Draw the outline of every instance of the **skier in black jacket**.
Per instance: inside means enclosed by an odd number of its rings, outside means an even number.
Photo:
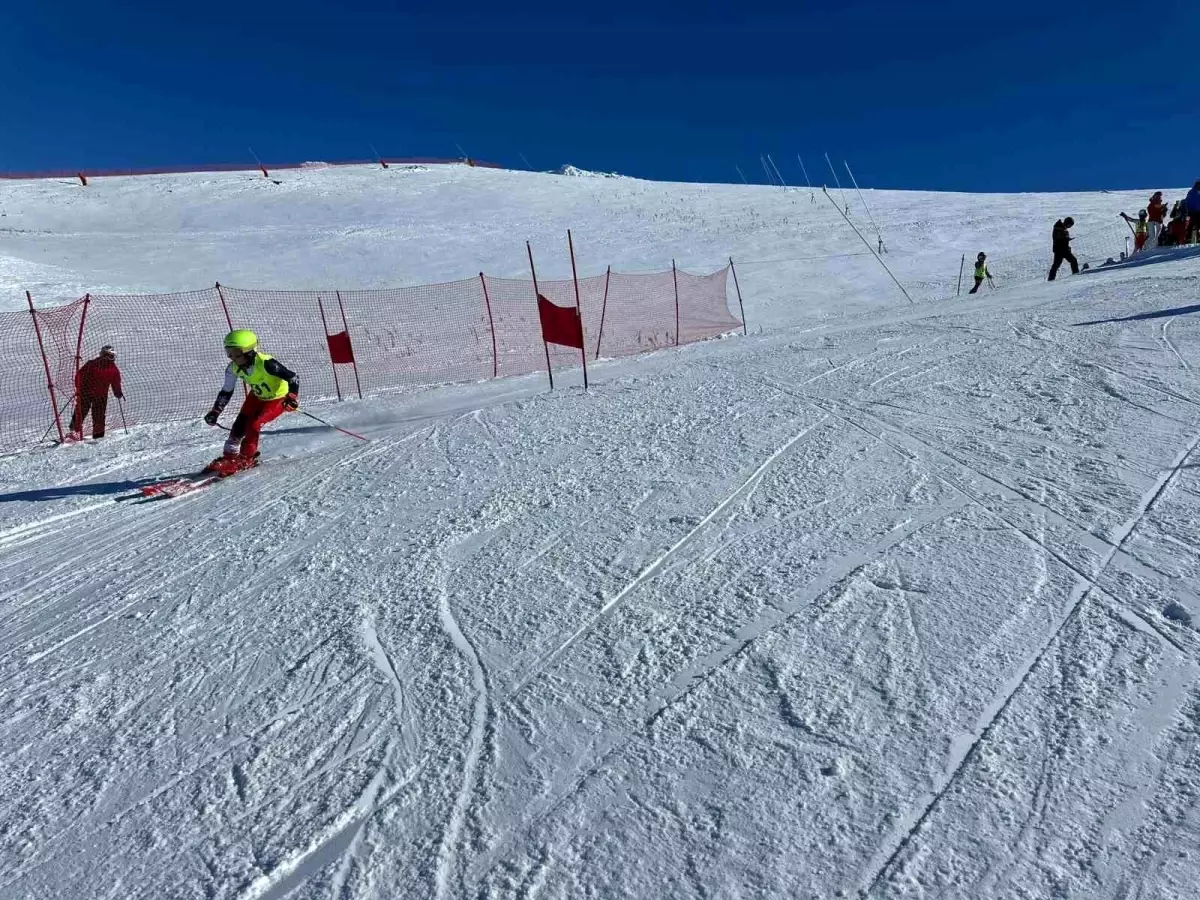
[[[1079,268],[1077,260],[1070,248],[1071,237],[1068,229],[1074,226],[1074,220],[1071,216],[1064,219],[1059,220],[1054,224],[1052,234],[1052,247],[1054,259],[1048,275],[1049,282],[1055,280],[1058,270],[1064,261],[1069,262],[1073,274],[1079,274]]]

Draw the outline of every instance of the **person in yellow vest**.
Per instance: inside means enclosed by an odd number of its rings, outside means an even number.
[[[977,293],[985,278],[994,285],[992,278],[987,268],[986,259],[986,253],[980,252],[977,256],[974,273],[974,285],[968,294],[975,294]]]
[[[1135,238],[1134,251],[1135,254],[1141,251],[1147,242],[1149,234],[1149,226],[1147,210],[1142,209],[1139,213],[1137,220],[1123,212],[1119,214],[1133,229]]]
[[[215,426],[233,394],[238,380],[245,382],[248,392],[240,410],[232,425],[221,456],[211,462],[205,470],[221,475],[227,475],[257,465],[259,453],[258,446],[262,427],[282,414],[299,408],[299,387],[297,375],[271,356],[259,351],[257,337],[251,330],[239,329],[230,332],[224,339],[224,347],[230,362],[226,370],[224,382],[212,408],[203,418],[207,425]]]

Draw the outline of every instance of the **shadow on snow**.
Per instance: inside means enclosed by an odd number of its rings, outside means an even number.
[[[55,486],[44,488],[0,494],[0,503],[24,501],[48,501],[80,496],[106,496],[135,491],[142,487],[161,481],[162,477],[150,477],[142,479],[105,482],[96,482],[73,485]]]
[[[1170,317],[1200,312],[1200,303],[1192,305],[1131,315],[1129,316],[1073,323],[1074,327],[1113,323],[1128,322]]]

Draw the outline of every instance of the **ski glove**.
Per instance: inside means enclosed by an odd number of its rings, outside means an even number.
[[[295,411],[299,409],[299,400],[297,394],[289,392],[283,400],[283,408],[287,411]]]
[[[217,425],[221,412],[220,408],[215,406],[204,416],[203,421],[210,426],[214,426]]]

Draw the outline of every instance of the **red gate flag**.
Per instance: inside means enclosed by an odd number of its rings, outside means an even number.
[[[339,333],[327,335],[327,339],[331,361],[335,364],[351,364],[355,362],[352,346],[348,332],[344,331]]]
[[[583,350],[583,331],[578,309],[557,306],[539,293],[537,297],[540,322],[544,341]]]

